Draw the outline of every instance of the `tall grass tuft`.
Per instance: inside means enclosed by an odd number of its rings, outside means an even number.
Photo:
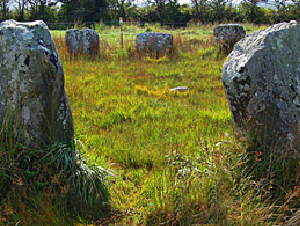
[[[0,197],[0,204],[6,207],[9,214],[5,214],[2,219],[4,224],[19,223],[22,225],[58,225],[65,220],[67,222],[72,222],[71,217],[75,218],[79,216],[84,219],[96,218],[109,214],[110,197],[106,181],[108,175],[114,176],[110,172],[94,164],[92,165],[81,159],[80,154],[80,146],[71,146],[66,142],[54,142],[50,147],[42,149],[29,149],[16,142],[12,130],[6,129],[10,133],[2,134],[0,138],[1,142],[0,179],[1,190]],[[51,209],[61,205],[62,212],[58,214],[57,210]],[[50,205],[39,208],[44,203]],[[52,219],[51,214],[57,215]]]

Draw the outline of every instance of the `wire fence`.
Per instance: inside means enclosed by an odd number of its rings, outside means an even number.
[[[111,21],[109,22],[85,22],[79,23],[73,22],[53,23],[47,23],[47,24],[51,31],[52,30],[62,30],[71,29],[77,26],[82,26],[90,28],[95,30],[97,25],[112,26],[119,26],[121,25],[117,22],[115,21]],[[141,27],[145,27],[146,24],[151,25],[159,24],[160,26],[173,27],[177,28],[178,27],[185,27],[189,24],[187,23],[167,23],[153,22],[147,23],[149,22],[141,22],[134,21],[130,22],[123,22],[123,25],[129,26],[133,25]]]

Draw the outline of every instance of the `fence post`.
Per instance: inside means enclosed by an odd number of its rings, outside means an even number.
[[[123,50],[123,18],[121,17],[119,17],[119,23],[121,26],[121,46]]]

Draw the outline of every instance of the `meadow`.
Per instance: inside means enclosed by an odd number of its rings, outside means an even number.
[[[6,200],[4,211],[16,210],[10,218],[12,222],[22,225],[151,225],[185,226],[216,225],[266,225],[279,224],[282,219],[279,214],[271,214],[274,203],[266,198],[267,192],[260,194],[251,183],[251,179],[243,177],[242,166],[245,161],[246,143],[242,140],[237,140],[233,130],[232,120],[221,78],[222,69],[226,56],[213,42],[212,30],[215,25],[190,25],[184,29],[171,30],[157,25],[148,25],[144,28],[124,25],[124,45],[121,49],[119,27],[97,25],[96,30],[100,36],[100,53],[92,57],[85,56],[75,57],[67,53],[64,38],[65,31],[51,31],[64,69],[65,77],[65,88],[71,105],[75,130],[75,139],[83,143],[82,154],[88,157],[90,162],[111,170],[115,175],[106,180],[111,194],[111,216],[101,216],[97,219],[85,219],[78,217],[72,217],[67,213],[65,203],[61,200],[55,203],[43,194],[32,204],[32,199],[15,202]],[[164,56],[157,60],[146,54],[140,58],[135,49],[135,37],[137,33],[146,31],[166,32],[174,35],[173,57]],[[248,33],[268,27],[244,24]],[[190,90],[181,92],[168,90],[179,86],[187,86]]]

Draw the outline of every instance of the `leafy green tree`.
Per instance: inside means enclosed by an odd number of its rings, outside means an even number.
[[[167,0],[154,0],[155,2],[156,9],[155,11],[157,16],[158,16],[160,24],[161,23],[163,23],[164,18],[166,11],[166,6]]]
[[[287,5],[285,0],[275,0],[275,5],[277,9],[277,16],[276,21],[278,22],[282,22],[286,20],[287,14]]]
[[[183,22],[182,17],[183,16],[180,10],[180,4],[177,3],[177,0],[170,0],[166,6],[166,11],[163,13],[165,14],[164,21],[166,23],[173,23],[175,27],[180,27]]]
[[[1,17],[2,21],[3,19],[7,19],[8,17],[9,8],[8,7],[10,1],[8,0],[1,0],[0,3]]]
[[[293,4],[291,4],[287,5],[287,17],[289,17],[291,19],[295,19],[300,18],[300,0],[292,0]],[[298,21],[299,23],[299,20]]]
[[[111,0],[109,4],[111,9],[110,14],[114,16],[117,20],[118,17],[121,17],[125,20],[123,21],[127,21],[128,18],[138,18],[138,8],[136,4],[134,4],[134,0]]]
[[[24,21],[25,19],[25,10],[28,10],[28,6],[29,4],[28,0],[16,0],[16,5],[15,14],[16,12],[15,16],[18,21]]]
[[[296,12],[297,10],[299,13],[300,9],[300,0],[292,0],[292,1],[294,4],[293,10],[294,8]]]
[[[211,10],[211,14],[212,18],[211,22],[216,21],[218,23],[222,22],[225,16],[225,11],[227,0],[212,0],[210,3]]]
[[[128,7],[126,10],[127,17],[132,19],[135,20],[139,20],[140,16],[140,12],[137,4],[132,3],[131,7]]]
[[[236,22],[235,20],[238,16],[238,12],[236,8],[234,7],[233,6],[232,1],[228,1],[226,5],[225,11],[224,14],[224,19],[227,21]]]
[[[268,2],[268,0],[243,0],[242,6],[245,10],[246,11],[246,15],[247,19],[251,22],[253,22],[257,19],[258,15],[259,8],[258,5],[259,2]]]
[[[201,21],[203,24],[208,16],[208,11],[209,7],[208,0],[191,0],[192,6],[194,7],[195,13],[195,17]]]
[[[62,3],[61,10],[60,14],[63,15],[65,21],[68,22],[73,22],[77,20],[84,22],[97,22],[104,18],[109,5],[107,1],[108,0],[61,0]]]
[[[186,25],[188,21],[191,17],[189,11],[188,13],[186,9],[183,9],[181,5],[179,4],[177,0],[155,0],[155,2],[149,2],[147,3],[152,4],[145,9],[147,10],[141,10],[140,17],[142,23],[147,22],[159,22],[159,23],[171,26],[174,25],[175,28],[181,26]]]
[[[59,2],[55,0],[19,0],[18,3],[20,11],[19,15],[21,20],[25,19],[24,18],[24,14],[25,6],[30,12],[29,20],[33,20],[40,19],[44,20],[46,22],[56,22],[57,20],[57,9],[55,9],[55,5]]]

